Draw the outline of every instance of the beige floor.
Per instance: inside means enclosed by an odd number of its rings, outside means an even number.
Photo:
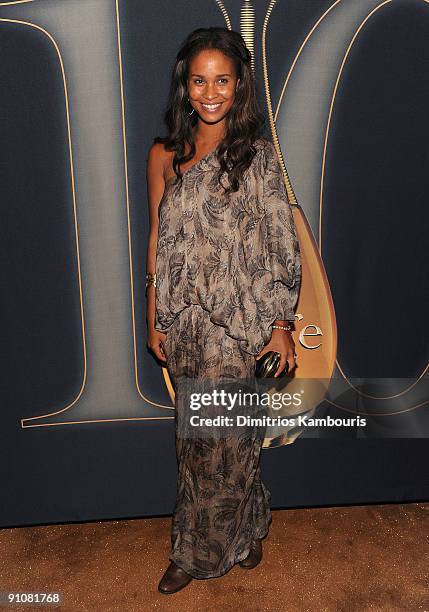
[[[379,505],[274,511],[270,534],[264,542],[264,559],[256,569],[246,570],[236,566],[224,577],[207,580],[194,580],[183,590],[167,597],[157,593],[157,585],[168,563],[170,518],[130,520],[0,530],[0,590],[31,591],[60,590],[65,597],[60,611],[137,611],[156,610],[182,612],[218,610],[304,612],[429,611],[428,563],[429,503],[399,505]],[[49,610],[53,607],[13,606],[10,610]]]

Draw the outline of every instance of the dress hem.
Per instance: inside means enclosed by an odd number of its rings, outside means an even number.
[[[250,553],[250,542],[248,547],[243,554],[238,556],[233,563],[226,568],[219,572],[211,572],[204,575],[204,572],[198,571],[198,575],[195,575],[195,570],[191,567],[181,561],[176,559],[174,553],[170,554],[168,558],[172,561],[179,567],[195,579],[199,579],[203,580],[205,579],[221,577],[227,573],[237,564],[245,559]],[[271,517],[267,526],[262,535],[255,534],[252,539],[264,539],[268,535],[272,519]]]

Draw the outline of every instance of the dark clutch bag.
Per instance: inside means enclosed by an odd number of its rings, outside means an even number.
[[[255,376],[259,378],[265,378],[274,377],[277,370],[280,359],[280,353],[273,351],[269,351],[263,355],[260,359],[256,360]],[[277,378],[283,377],[287,374],[289,365],[286,361],[286,366],[278,376]]]

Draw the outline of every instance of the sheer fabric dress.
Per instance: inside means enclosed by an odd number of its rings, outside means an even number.
[[[183,172],[182,185],[174,177],[168,180],[159,207],[159,224],[156,263],[157,282],[155,328],[167,334],[164,344],[168,372],[176,389],[181,377],[196,379],[246,379],[254,377],[255,357],[270,340],[274,319],[293,320],[301,279],[301,261],[298,239],[279,161],[273,143],[261,138],[254,143],[256,153],[242,180],[238,191],[225,195],[218,181],[219,163],[214,150]],[[180,404],[176,390],[176,449],[178,465],[177,495],[172,522],[170,559],[196,578],[208,578],[222,575],[247,556],[252,539],[265,537],[272,519],[270,507],[271,494],[260,477],[260,457],[262,441],[258,436],[211,439],[188,439],[177,435],[177,411]],[[226,186],[228,181],[226,172],[221,179]]]

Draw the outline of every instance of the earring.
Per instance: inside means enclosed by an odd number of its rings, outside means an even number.
[[[195,109],[192,107],[192,111],[189,113],[188,111],[188,115],[191,116],[192,116],[193,112],[194,114]],[[189,96],[187,99],[189,104],[190,104]]]

